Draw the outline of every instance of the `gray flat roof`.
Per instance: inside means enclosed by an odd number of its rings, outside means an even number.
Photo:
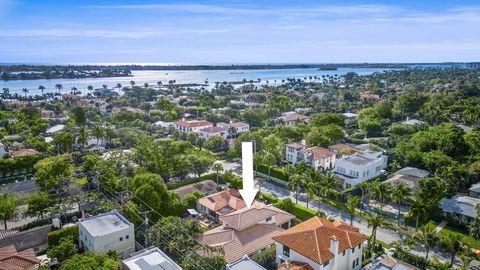
[[[252,260],[247,256],[244,256],[244,257],[236,262],[227,265],[226,268],[228,270],[267,270]]]
[[[113,211],[99,215],[80,220],[80,224],[93,236],[100,236],[107,235],[113,232],[120,231],[124,230],[130,227],[132,224],[119,213],[115,209]]]
[[[430,173],[428,171],[412,167],[405,167],[395,172],[397,173],[405,175],[414,176],[418,178],[423,178],[427,177]]]
[[[133,256],[127,259],[123,260],[123,263],[127,266],[129,270],[179,270],[183,269],[179,266],[170,258],[159,249],[160,248],[154,248],[146,249],[133,254]]]

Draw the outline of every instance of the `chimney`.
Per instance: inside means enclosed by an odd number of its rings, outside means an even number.
[[[338,254],[339,246],[339,242],[335,235],[334,235],[330,237],[330,252],[336,257]]]

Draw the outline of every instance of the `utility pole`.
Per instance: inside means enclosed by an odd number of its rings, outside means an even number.
[[[149,220],[147,215],[149,211],[143,211],[145,212],[141,212],[141,214],[144,214],[144,223],[145,227],[144,236],[144,242],[145,248],[148,248],[148,237],[147,233],[149,224]]]

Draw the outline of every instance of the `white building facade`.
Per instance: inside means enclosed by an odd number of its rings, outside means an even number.
[[[343,188],[349,188],[378,176],[381,175],[383,170],[387,167],[388,157],[381,152],[368,150],[344,156],[341,158],[336,160],[334,171],[338,177],[344,181]]]
[[[196,132],[200,130],[205,128],[212,127],[213,125],[214,124],[208,121],[200,120],[187,121],[181,120],[183,121],[177,121],[175,124],[175,129],[181,132],[189,133],[190,132]]]
[[[79,223],[79,230],[80,246],[86,251],[101,252],[106,253],[112,251],[118,251],[123,257],[127,257],[135,251],[135,242],[134,225],[115,210],[99,215],[81,219]]]

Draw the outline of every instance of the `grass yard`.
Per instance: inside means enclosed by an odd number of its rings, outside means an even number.
[[[447,225],[447,226],[440,231],[440,235],[442,236],[446,236],[450,234],[457,234],[462,236],[463,242],[466,245],[471,248],[476,248],[474,249],[480,250],[480,240],[477,240],[468,234],[466,231],[452,227]]]

